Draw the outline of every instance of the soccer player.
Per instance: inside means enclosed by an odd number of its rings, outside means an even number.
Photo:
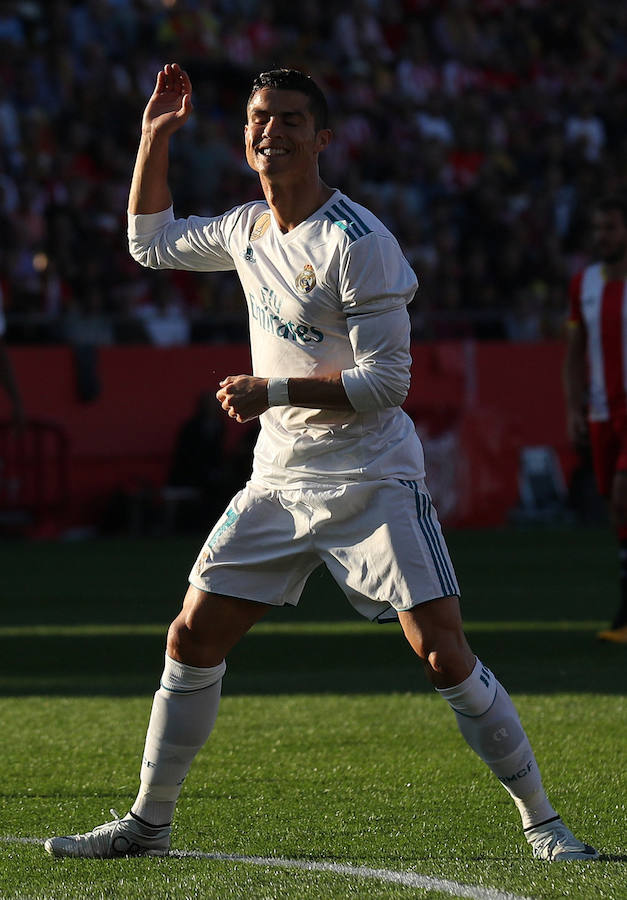
[[[575,838],[562,822],[545,794],[534,756],[510,698],[489,669],[473,655],[462,630],[457,580],[425,482],[422,449],[410,419],[401,409],[410,378],[408,305],[416,289],[416,278],[392,234],[369,211],[320,180],[318,158],[331,141],[325,96],[310,78],[294,70],[275,70],[256,77],[248,102],[244,133],[247,162],[259,176],[265,200],[247,203],[214,218],[174,219],[167,181],[168,139],[191,113],[191,82],[177,64],[165,65],[146,108],[129,203],[129,237],[132,256],[147,267],[237,271],[248,306],[253,374],[229,374],[222,380],[216,397],[227,414],[240,422],[260,416],[261,432],[255,449],[252,476],[213,528],[193,567],[182,610],[169,628],[164,672],[152,706],[136,801],[126,815],[84,834],[48,839],[46,849],[55,856],[165,855],[168,851],[172,816],[186,773],[214,726],[228,651],[272,606],[297,603],[307,576],[323,561],[354,607],[371,620],[396,617],[432,684],[453,709],[463,736],[509,791],[521,815],[524,832],[535,856],[548,860],[594,859],[598,852]]]
[[[564,376],[569,434],[576,447],[589,440],[599,493],[609,498],[611,522],[618,536],[620,572],[620,603],[610,628],[599,632],[598,638],[627,645],[627,196],[615,195],[606,197],[597,204],[592,216],[593,241],[599,261],[588,266],[574,277],[570,286],[570,308]]]

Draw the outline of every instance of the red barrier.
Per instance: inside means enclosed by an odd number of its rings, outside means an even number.
[[[90,400],[81,400],[85,395],[80,379],[86,377],[70,347],[17,347],[10,350],[28,417],[57,422],[66,432],[70,448],[70,513],[62,526],[94,522],[112,492],[135,484],[162,485],[164,480],[178,427],[190,416],[200,392],[217,390],[219,380],[228,374],[250,371],[248,348],[242,345],[194,345],[183,348],[117,347],[101,348],[90,362]],[[455,525],[493,525],[502,523],[517,499],[516,474],[520,447],[539,443],[556,448],[567,477],[575,461],[568,447],[561,383],[562,342],[532,344],[449,342],[431,345],[417,344],[413,348],[412,386],[405,407],[416,423],[425,444],[429,480],[445,521]],[[227,419],[227,443],[235,447],[242,434],[242,427]],[[0,393],[0,419],[8,417],[9,407],[5,395]]]
[[[63,428],[56,424],[32,420],[18,428],[11,422],[0,422],[0,526],[5,532],[17,534],[39,528],[44,520],[51,518],[58,519],[65,513],[69,500],[69,452],[67,436]]]
[[[518,466],[520,449],[526,446],[545,445],[553,447],[557,453],[566,478],[570,478],[576,459],[568,443],[561,376],[564,348],[562,342],[554,341],[536,344],[478,343],[467,341],[413,346],[412,386],[405,408],[414,420],[425,447],[428,482],[443,520],[454,526],[496,526],[504,523],[518,499]]]

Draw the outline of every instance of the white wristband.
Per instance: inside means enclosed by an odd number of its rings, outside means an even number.
[[[271,407],[276,406],[290,406],[290,401],[288,387],[288,378],[280,377],[273,377],[268,379],[267,386],[268,405]]]

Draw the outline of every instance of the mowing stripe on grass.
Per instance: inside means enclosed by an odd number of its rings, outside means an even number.
[[[152,623],[128,624],[65,624],[0,626],[0,638],[57,637],[113,636],[111,637],[146,635],[165,636],[168,624],[164,622],[159,624]],[[518,621],[466,621],[463,628],[467,632],[507,633],[520,631],[561,632],[595,632],[608,624],[602,619],[576,621],[571,620],[545,621],[522,620]],[[371,634],[376,629],[371,622],[363,620],[349,621],[317,622],[260,622],[255,625],[252,634],[295,635],[305,634],[311,636]]]
[[[207,853],[196,851],[175,850],[170,852],[170,858],[194,858],[222,862],[236,862],[268,867],[289,868],[315,872],[325,872],[362,878],[371,879],[439,892],[472,900],[533,900],[530,898],[479,885],[468,885],[450,880],[424,875],[413,872],[384,869],[376,869],[364,866],[275,857],[244,856],[235,854]],[[0,836],[0,841],[8,843],[41,844],[43,840],[35,838],[6,836]]]

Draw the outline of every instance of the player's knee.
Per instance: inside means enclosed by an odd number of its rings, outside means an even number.
[[[467,642],[463,632],[440,631],[425,648],[421,656],[427,670],[427,675],[437,684],[457,684],[466,677],[474,664],[474,655]]]
[[[442,646],[438,646],[429,651],[425,659],[432,671],[438,675],[445,677],[449,675],[459,667],[459,654],[454,648],[447,644]]]
[[[169,656],[175,659],[180,659],[182,652],[187,641],[187,637],[184,633],[184,624],[177,619],[170,625],[167,635],[166,651]]]
[[[172,623],[169,628],[167,638],[167,652],[172,658],[185,660],[188,656],[189,650],[195,647],[206,643],[206,636],[200,633],[193,620],[188,616],[181,614]]]
[[[414,651],[423,662],[436,672],[443,672],[448,666],[453,654],[450,637],[445,633],[438,631],[428,632],[424,631],[416,635],[412,634],[410,643]]]

